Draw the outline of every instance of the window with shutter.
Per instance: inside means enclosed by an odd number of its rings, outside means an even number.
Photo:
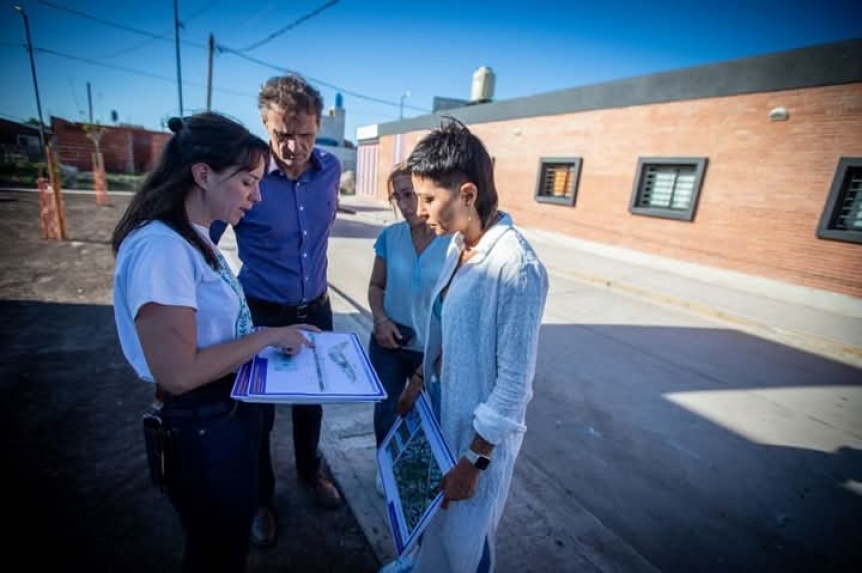
[[[567,158],[541,158],[539,164],[539,172],[535,197],[536,201],[565,205],[574,205],[581,166],[581,159],[576,157]]]
[[[706,158],[639,158],[630,207],[630,213],[692,221],[693,219],[706,165]]]
[[[822,238],[838,240],[849,242],[862,243],[862,158],[842,158],[839,162],[825,208],[822,214],[817,235]]]

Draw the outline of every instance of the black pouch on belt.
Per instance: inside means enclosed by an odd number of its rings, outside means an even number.
[[[169,432],[164,426],[161,418],[156,413],[146,413],[142,418],[147,458],[150,475],[153,485],[163,490],[167,489],[169,476],[169,459],[170,437]]]

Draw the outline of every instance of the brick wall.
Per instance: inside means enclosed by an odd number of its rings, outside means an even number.
[[[145,173],[153,169],[159,158],[162,149],[170,137],[171,133],[150,131],[139,128],[120,126],[106,126],[100,142],[106,170],[110,173]],[[55,135],[57,148],[62,162],[76,167],[82,171],[92,171],[91,155],[94,151],[94,145],[83,130],[82,124],[52,117],[51,121],[52,129]]]
[[[841,293],[862,297],[862,245],[819,239],[816,232],[840,157],[862,157],[862,84],[854,84],[712,98],[483,123],[469,126],[482,139],[495,159],[495,174],[502,208],[510,212],[518,224],[572,235],[580,238]],[[708,157],[708,161],[694,222],[688,222],[634,215],[628,212],[638,157]],[[535,203],[534,197],[540,157],[580,156],[583,160],[575,207]],[[380,137],[379,197],[392,160],[394,136]],[[791,116],[787,122],[770,122],[768,112],[776,106],[786,106]],[[408,151],[424,132],[406,134]]]

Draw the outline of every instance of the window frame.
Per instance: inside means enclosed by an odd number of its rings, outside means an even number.
[[[708,157],[639,157],[630,201],[629,210],[630,214],[648,216],[692,222],[695,216],[708,161]],[[642,194],[646,175],[648,168],[656,166],[682,166],[695,167],[695,180],[693,186],[691,200],[687,210],[658,207],[647,207],[639,205],[639,200]]]
[[[539,167],[534,198],[536,202],[568,206],[574,206],[577,198],[580,177],[583,159],[579,156],[571,156],[567,157],[541,157],[539,160]],[[563,164],[571,166],[573,182],[571,193],[561,196],[547,195],[541,194],[545,172],[545,166],[552,164]]]
[[[841,157],[836,168],[829,194],[822,212],[816,234],[819,238],[859,244],[862,243],[862,232],[834,228],[836,209],[844,195],[846,186],[849,185],[848,177],[851,169],[862,169],[862,157]]]

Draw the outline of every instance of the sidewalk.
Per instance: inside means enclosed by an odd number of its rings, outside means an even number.
[[[722,322],[727,326],[761,337],[858,367],[862,367],[862,299],[778,282],[728,271],[585,241],[557,233],[522,228],[550,273],[615,290],[619,292],[688,311]],[[355,218],[383,225],[397,220],[390,206],[381,200],[353,196],[341,198],[342,210],[355,212]]]
[[[738,330],[854,366],[862,368],[862,301],[698,266],[584,242],[566,236],[522,228],[549,270],[551,281],[546,321],[576,324],[579,320],[566,286],[575,281],[713,321],[721,328]],[[577,502],[566,487],[549,474],[537,470],[533,461],[525,457],[505,511],[510,522],[501,524],[500,537],[506,541],[501,570],[542,571],[544,566],[587,571],[655,571],[655,567],[616,532]],[[374,488],[375,463],[371,405],[327,405],[321,445],[335,478],[381,563],[392,559],[393,551],[383,501]],[[370,316],[365,295],[375,229],[398,219],[387,203],[357,197],[342,197],[339,218],[343,231],[330,242],[330,281],[336,329],[354,331],[364,340],[370,335]],[[221,244],[230,262],[238,267],[233,235],[227,232]],[[511,530],[513,520],[522,528]],[[545,560],[540,563],[534,560],[539,554]]]

